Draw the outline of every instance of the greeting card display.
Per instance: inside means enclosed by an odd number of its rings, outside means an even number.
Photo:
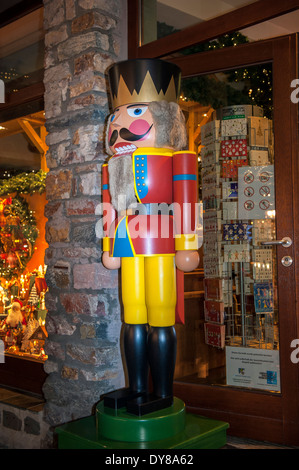
[[[205,343],[211,346],[212,346],[223,349],[225,345],[225,325],[218,324],[214,323],[206,323],[204,324],[205,336]]]
[[[242,136],[246,136],[247,134],[247,120],[246,118],[242,118],[240,119],[232,119],[222,120],[221,123],[221,136],[224,137]]]
[[[218,301],[208,300],[204,302],[204,315],[205,321],[209,322],[213,322],[223,324],[224,322],[224,303]]]
[[[213,209],[219,209],[220,207],[220,202],[221,190],[217,188],[212,186],[212,188],[207,190],[203,191],[202,195],[203,201],[203,208],[205,211]]]
[[[206,278],[213,278],[222,277],[223,273],[223,259],[221,256],[220,258],[216,255],[204,255],[203,260],[204,274]]]
[[[254,297],[255,309],[256,313],[269,313],[273,312],[274,308],[274,303],[273,282],[260,282],[258,283],[254,283]]]
[[[204,251],[205,253],[209,253],[209,255],[220,257],[221,255],[222,244],[221,241],[221,233],[219,232],[209,232],[205,234],[204,241]]]
[[[250,150],[249,155],[249,162],[251,166],[258,166],[265,165],[269,165],[269,155],[268,150],[263,150],[259,149],[261,150]]]
[[[240,167],[247,166],[248,164],[247,158],[236,158],[238,159],[224,160],[222,163],[222,177],[224,178],[228,178],[237,179],[238,177],[238,168]]]
[[[214,111],[213,117],[218,119],[203,126],[202,173],[203,224],[204,238],[203,242],[204,294],[204,322],[205,340],[207,345],[222,348],[227,344],[257,344],[265,340],[271,326],[271,334],[274,339],[274,324],[269,323],[271,315],[266,315],[267,321],[263,322],[264,317],[255,314],[269,314],[273,312],[274,256],[273,250],[262,247],[261,242],[276,239],[275,228],[275,203],[273,154],[271,129],[272,121],[263,118],[263,109],[249,105],[237,105]]]
[[[253,249],[253,276],[255,280],[271,280],[273,276],[273,264],[272,259],[273,257],[272,248],[267,249]]]
[[[203,147],[201,154],[202,160],[202,167],[210,166],[219,163],[220,149],[220,143],[214,142],[210,144]]]
[[[228,140],[225,140],[221,141],[221,157],[224,159],[230,159],[234,157],[246,157],[247,159],[247,139],[232,139]]]
[[[224,181],[226,182],[222,182],[222,199],[230,199],[237,198],[238,196],[238,183],[233,181],[234,182],[228,181]]]
[[[201,134],[202,144],[204,145],[208,145],[212,143],[214,143],[220,139],[220,121],[218,120],[214,120],[202,126],[201,130]]]
[[[249,245],[244,243],[242,244],[232,244],[224,245],[224,261],[227,262],[249,262],[250,260],[250,254]]]
[[[223,224],[223,240],[226,241],[239,241],[241,240],[246,241],[250,241],[252,238],[252,225],[251,225],[247,223],[235,223],[231,224]]]
[[[263,242],[273,240],[275,237],[275,227],[274,220],[270,219],[262,219],[260,220],[254,220],[252,226],[253,245],[258,245]]]
[[[204,279],[204,285],[205,297],[206,299],[217,300],[219,301],[223,299],[223,279]]]
[[[216,232],[221,230],[221,211],[213,211],[204,214],[203,223],[203,227],[204,233],[212,232]]]
[[[223,219],[223,221],[231,220],[235,220],[238,219],[238,205],[237,201],[232,201],[226,202],[226,201],[222,203]]]
[[[268,148],[269,142],[269,123],[268,119],[261,117],[249,117],[248,120],[249,145],[255,147],[261,147]]]

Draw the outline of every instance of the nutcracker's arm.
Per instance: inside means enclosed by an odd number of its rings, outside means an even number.
[[[103,212],[103,231],[104,235],[103,240],[103,251],[110,251],[110,246],[109,233],[111,225],[116,217],[116,212],[111,203],[111,198],[109,190],[109,181],[108,164],[104,164],[102,168],[102,190]]]
[[[116,211],[113,207],[111,202],[111,198],[109,190],[109,181],[108,164],[104,164],[102,168],[102,191],[103,213],[103,254],[102,261],[104,265],[107,269],[118,269],[120,266],[120,258],[109,257],[110,245],[110,239],[109,234],[111,226],[114,222],[116,218]]]
[[[197,181],[198,171],[198,166],[197,157],[195,152],[186,152],[183,151],[174,153],[173,158],[173,184],[174,206],[174,215],[176,231],[175,242],[176,250],[198,250],[198,243],[196,231],[197,221],[198,191],[198,185]]]

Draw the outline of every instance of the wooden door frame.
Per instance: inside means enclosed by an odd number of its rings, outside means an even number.
[[[295,242],[290,248],[277,247],[277,259],[280,260],[286,254],[293,257],[292,267],[286,268],[278,260],[279,294],[279,309],[281,394],[271,393],[219,386],[198,385],[184,382],[176,381],[174,385],[176,395],[185,400],[188,409],[196,413],[229,422],[231,434],[291,445],[299,445],[299,364],[292,364],[290,357],[292,350],[290,346],[293,339],[299,338],[298,305],[298,287],[296,281],[299,260],[298,255],[298,205],[299,197],[298,174],[298,105],[291,102],[290,96],[292,91],[291,82],[298,75],[297,58],[297,34],[272,39],[219,50],[170,59],[181,67],[183,77],[204,74],[269,62],[273,64],[273,81],[275,168],[277,222],[278,227],[277,239],[288,236]],[[286,171],[287,167],[293,171]]]
[[[161,57],[191,46],[195,44],[206,42],[228,33],[232,33],[238,31],[296,10],[299,8],[299,0],[286,0],[283,2],[280,0],[259,0],[253,3],[203,22],[187,27],[182,30],[143,45],[141,40],[142,14],[141,0],[127,0],[128,18],[128,58],[140,58]]]

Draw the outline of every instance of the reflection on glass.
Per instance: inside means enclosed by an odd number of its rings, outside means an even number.
[[[176,377],[183,380],[234,386],[280,392],[279,365],[279,347],[277,297],[276,248],[266,243],[276,239],[275,218],[274,157],[272,115],[272,74],[271,63],[258,66],[183,80],[181,106],[186,117],[189,137],[189,147],[197,152],[201,168],[200,193],[203,205],[203,250],[202,257],[203,285],[194,289],[196,278],[200,278],[200,271],[186,276],[186,327],[177,327],[179,345]]]
[[[186,0],[183,2],[180,0],[142,0],[142,23],[141,27],[142,35],[142,44],[146,44],[156,39],[167,36],[172,33],[193,25],[206,21],[252,3],[257,0],[217,0],[212,2],[208,0],[200,0],[195,2],[192,0]]]
[[[44,54],[45,47],[44,44],[43,18],[43,12],[41,8],[13,22],[0,29],[0,42],[1,46],[0,55],[0,79],[4,81],[6,93],[15,92],[23,88],[43,80]]]
[[[244,35],[248,37],[250,41],[255,41],[262,40],[285,35],[299,32],[298,31],[299,15],[299,9],[272,19],[247,28],[241,31]]]
[[[5,57],[0,58],[0,77],[5,83],[6,92],[12,92],[33,84],[43,80],[43,71],[44,49],[44,41],[39,41],[39,42],[31,45]]]

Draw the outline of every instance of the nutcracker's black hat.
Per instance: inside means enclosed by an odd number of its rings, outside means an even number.
[[[165,100],[169,102],[174,101],[178,101],[180,90],[181,72],[178,66],[172,63],[158,59],[133,59],[113,64],[108,70],[108,75],[111,93],[113,109],[121,105]]]

